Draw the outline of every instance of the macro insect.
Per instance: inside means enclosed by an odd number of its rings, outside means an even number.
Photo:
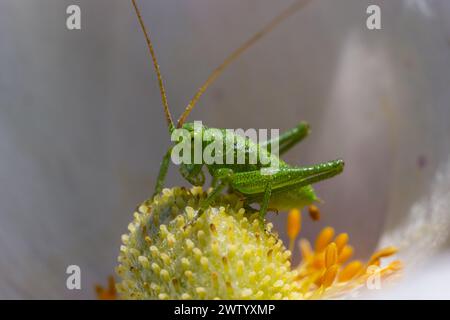
[[[344,167],[344,162],[340,159],[305,167],[291,166],[278,158],[306,137],[310,133],[309,125],[301,121],[297,126],[283,133],[275,140],[269,140],[263,143],[257,143],[248,138],[237,135],[233,136],[235,142],[230,150],[221,153],[224,159],[229,154],[235,159],[239,152],[243,152],[246,160],[257,158],[258,162],[251,164],[249,160],[242,164],[233,163],[228,165],[225,160],[220,163],[183,163],[179,164],[179,170],[183,178],[193,185],[202,186],[205,182],[204,167],[212,177],[212,190],[199,208],[200,213],[209,206],[222,191],[226,188],[242,197],[245,207],[250,208],[254,204],[259,204],[259,212],[263,220],[268,210],[278,211],[304,207],[318,201],[317,197],[311,184],[330,178],[342,172]],[[172,119],[160,70],[150,37],[135,0],[131,0],[140,25],[145,37],[157,79],[170,135],[177,129],[185,129],[193,141],[199,135],[203,137],[208,128],[204,125],[198,130],[194,130],[194,123],[186,122],[187,117],[206,90],[227,66],[264,35],[271,31],[275,26],[309,2],[308,0],[295,2],[225,59],[223,63],[213,71],[204,84],[200,87],[187,106],[175,125]],[[163,158],[160,168],[153,197],[162,191],[171,158],[172,146],[168,150]],[[278,162],[278,169],[270,174],[262,174],[261,169],[271,165],[260,161],[262,153]],[[278,154],[274,154],[270,151],[274,145],[278,146]],[[226,129],[215,129],[224,133]],[[206,148],[208,143],[201,147]]]

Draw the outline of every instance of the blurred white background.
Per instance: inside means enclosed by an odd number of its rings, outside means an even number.
[[[115,265],[121,234],[125,232],[135,206],[151,195],[161,158],[170,142],[165,125],[156,79],[151,67],[144,40],[129,1],[109,0],[0,0],[0,298],[93,298],[93,284],[104,281]],[[321,207],[323,219],[318,224],[305,219],[302,235],[312,237],[324,226],[330,224],[338,231],[348,231],[359,257],[366,257],[384,234],[384,241],[405,239],[419,231],[416,241],[438,248],[446,241],[449,212],[450,173],[446,165],[450,151],[450,1],[405,1],[317,0],[286,21],[234,63],[208,91],[190,117],[213,127],[236,128],[291,128],[303,119],[310,122],[313,131],[308,139],[289,153],[285,159],[292,164],[311,164],[340,157],[346,160],[346,172],[334,179],[317,185],[319,196],[326,201]],[[154,42],[174,115],[178,116],[196,89],[229,53],[293,1],[262,0],[139,0],[140,5]],[[70,291],[65,288],[66,266],[78,264],[82,271],[82,291]],[[71,4],[80,5],[82,13],[82,31],[66,30],[66,7]],[[366,9],[369,4],[379,4],[382,14],[382,30],[370,31],[366,28]],[[185,184],[173,166],[166,186]],[[280,232],[284,230],[285,214],[273,218]],[[411,219],[421,222],[418,228],[411,228]]]

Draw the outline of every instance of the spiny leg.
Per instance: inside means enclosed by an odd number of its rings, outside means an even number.
[[[300,142],[309,134],[310,130],[309,124],[305,122],[300,122],[296,127],[292,128],[287,131],[283,133],[276,139],[272,139],[266,142],[261,144],[262,147],[267,147],[269,151],[273,143],[278,140],[279,150],[279,155],[281,155],[289,150],[298,143]]]
[[[329,170],[330,171],[323,170],[322,172],[318,172],[299,181],[293,182],[292,184],[281,187],[273,190],[273,194],[277,193],[281,193],[287,191],[291,189],[299,188],[304,186],[309,185],[331,178],[335,176],[343,171],[344,163],[342,160],[336,160],[336,167]]]
[[[301,167],[281,167],[276,171],[270,175],[266,174],[261,174],[260,170],[258,170],[235,173],[231,181],[231,186],[235,189],[244,194],[250,196],[264,193],[266,185],[269,178],[272,179],[272,186],[274,190],[287,186],[290,186],[302,181],[305,185],[320,181],[335,175],[343,171],[344,163],[342,160],[335,160],[311,166]]]
[[[263,223],[267,211],[272,191],[272,180],[269,178],[267,182],[264,194],[260,207],[260,214],[261,220]]]
[[[159,173],[157,178],[154,192],[152,196],[152,199],[158,194],[162,191],[162,189],[164,186],[165,179],[167,174],[168,168],[170,164],[170,157],[172,149],[173,148],[169,148],[163,158],[160,166]]]
[[[307,184],[311,184],[329,178],[342,172],[344,168],[344,161],[340,160],[334,160],[310,166],[302,167],[281,167],[274,173],[270,175],[264,175],[260,174],[259,170],[253,171],[242,172],[234,174],[231,184],[231,186],[242,193],[252,195],[252,194],[263,193],[267,182],[269,178],[272,179],[272,183],[273,189],[278,189],[286,186],[290,186],[301,182]]]

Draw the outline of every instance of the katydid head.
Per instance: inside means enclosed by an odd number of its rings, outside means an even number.
[[[181,151],[183,153],[187,151],[189,155],[181,154],[182,159],[183,159],[179,165],[179,170],[181,174],[187,181],[193,185],[198,186],[203,186],[205,182],[205,177],[202,170],[203,166],[202,158],[198,163],[196,160],[196,146],[198,149],[198,143],[201,143],[203,138],[203,134],[206,127],[200,122],[189,122],[183,124],[181,128],[173,129],[176,130],[183,130],[180,136],[182,139],[181,143],[186,144],[187,142],[186,149],[183,148]],[[200,151],[202,151],[200,144]]]
[[[188,122],[183,124],[181,128],[176,128],[178,129],[185,130],[190,137],[191,146],[194,146],[194,142],[198,141],[202,141],[204,131],[208,128],[199,121],[195,121],[197,122]]]

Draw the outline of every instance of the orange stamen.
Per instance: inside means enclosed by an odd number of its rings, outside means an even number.
[[[315,247],[315,251],[318,253],[323,251],[331,241],[334,235],[334,229],[331,227],[326,227],[321,231],[316,240]]]
[[[349,259],[352,257],[354,251],[353,247],[349,245],[345,245],[341,252],[340,253],[338,259],[338,263],[341,264],[345,263]]]
[[[363,270],[363,263],[360,261],[357,260],[350,262],[340,273],[338,278],[339,282],[345,282],[350,280]]]
[[[289,248],[291,252],[292,251],[295,243],[295,240],[299,233],[301,229],[301,214],[299,210],[297,209],[291,209],[288,215],[287,224],[287,234],[289,238],[290,242]]]
[[[327,247],[325,251],[325,266],[327,269],[336,264],[337,260],[337,247],[335,243],[333,242],[332,241]]]
[[[381,258],[388,257],[398,252],[398,250],[397,248],[393,246],[389,246],[379,250],[373,254],[369,261],[369,265],[374,264],[374,262],[375,262]]]
[[[333,265],[325,271],[325,274],[323,275],[322,282],[323,286],[326,288],[332,285],[336,277],[338,271],[338,267],[337,265]]]
[[[337,248],[339,254],[347,243],[348,243],[349,239],[349,237],[347,233],[340,233],[335,239],[335,241]]]

